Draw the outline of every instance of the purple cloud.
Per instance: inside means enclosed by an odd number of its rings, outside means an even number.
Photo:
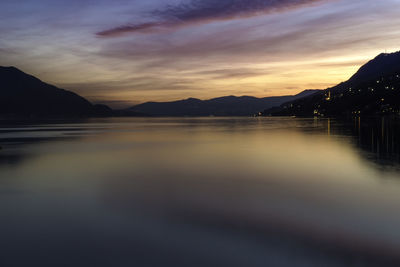
[[[164,24],[166,23],[156,22],[151,22],[149,23],[124,25],[97,33],[98,36],[101,36],[110,37],[130,32],[149,32],[153,31],[158,27],[166,25]]]
[[[178,27],[182,27],[197,23],[205,23],[213,21],[217,21],[238,18],[242,18],[277,12],[281,12],[326,1],[328,0],[217,0],[190,0],[190,2],[182,3],[178,5],[168,5],[165,9],[153,11],[151,15],[156,19],[150,22],[135,24],[127,24],[98,32],[97,35],[103,37],[113,37],[128,33],[146,33],[156,31],[165,28]]]

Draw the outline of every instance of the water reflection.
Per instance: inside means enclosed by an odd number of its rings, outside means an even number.
[[[186,118],[183,123],[176,119],[153,119],[157,123],[153,125],[147,125],[145,130],[158,127],[169,127],[199,129],[205,126],[214,127],[219,130],[235,133],[236,131],[269,130],[287,129],[305,132],[307,134],[326,134],[327,136],[350,137],[353,141],[362,157],[375,163],[378,168],[393,167],[398,167],[400,160],[400,121],[396,118],[356,118],[351,121],[328,119],[294,119],[280,118],[279,122],[262,119],[225,118],[217,119]],[[128,130],[112,127],[120,127],[126,122],[117,122],[107,119],[92,121],[68,121],[64,122],[56,121],[49,122],[43,121],[38,124],[26,124],[26,122],[0,122],[0,145],[2,149],[0,156],[0,164],[16,164],[30,155],[26,150],[19,150],[14,148],[38,143],[58,141],[73,138],[79,138],[89,135],[95,135],[110,131]]]
[[[351,120],[339,120],[327,119],[325,120],[315,119],[315,128],[324,128],[321,130],[329,136],[334,135],[338,137],[343,136],[351,137],[360,155],[366,160],[370,161],[375,164],[375,167],[381,170],[390,169],[399,169],[400,157],[400,120],[397,118],[384,117],[368,118],[363,118],[359,117]]]
[[[87,120],[64,121],[56,120],[54,121],[38,121],[37,124],[33,124],[26,121],[0,121],[0,164],[15,165],[21,164],[25,160],[35,155],[35,148],[42,143],[59,142],[83,137],[92,134],[98,134],[105,130],[105,128],[98,125],[87,124]]]
[[[393,166],[397,167],[400,162],[400,123],[398,119],[383,118],[375,119],[369,119],[369,120],[358,118],[355,122],[355,126],[352,132],[356,131],[358,139],[358,145],[360,148],[369,152],[368,159],[373,161],[378,164],[384,166]]]
[[[4,253],[0,260],[1,266],[24,266],[34,264],[41,266],[59,266],[61,261],[64,266],[354,266],[399,266],[400,241],[398,204],[400,200],[400,184],[398,180],[398,146],[398,121],[380,120],[363,123],[363,119],[349,122],[325,119],[261,118],[193,118],[134,119],[122,118],[51,124],[9,126],[0,128],[1,155],[10,160],[0,161],[0,210],[2,217],[0,224],[0,249]]]

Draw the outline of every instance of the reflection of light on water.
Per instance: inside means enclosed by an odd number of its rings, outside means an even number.
[[[328,136],[332,135],[331,134],[331,120],[332,119],[328,118],[328,123],[327,121],[328,127],[327,125],[328,131]]]
[[[241,243],[243,237],[238,233],[223,227],[232,219],[232,225],[245,225],[246,231],[262,231],[258,228],[278,227],[281,232],[306,233],[301,237],[307,239],[308,227],[314,229],[317,237],[330,239],[335,234],[347,235],[353,241],[357,239],[388,245],[400,246],[400,233],[396,230],[400,220],[397,204],[400,200],[400,189],[397,170],[381,172],[364,157],[364,151],[359,150],[353,143],[363,144],[365,132],[369,144],[382,141],[379,134],[370,136],[371,129],[363,130],[359,117],[355,124],[350,122],[359,140],[355,140],[333,119],[320,119],[228,118],[200,118],[196,119],[140,119],[114,121],[111,128],[107,122],[95,124],[103,130],[96,131],[91,124],[79,125],[85,133],[90,126],[91,135],[75,133],[76,138],[20,147],[34,156],[21,161],[14,167],[0,165],[0,171],[10,177],[6,182],[10,191],[28,192],[33,196],[28,206],[26,195],[1,195],[0,210],[16,204],[14,216],[29,219],[33,214],[39,224],[51,219],[43,214],[61,218],[81,229],[100,224],[106,229],[119,228],[123,232],[138,234],[130,220],[150,220],[148,235],[154,229],[163,240],[171,228],[183,224],[190,229],[187,237],[181,236],[184,241],[196,236],[195,231],[204,231],[208,233],[208,242],[213,243],[223,232],[231,237],[230,244]],[[213,230],[217,225],[216,219],[222,221],[222,230]],[[386,139],[390,136],[388,128],[381,137]],[[116,224],[120,220],[129,220],[127,224]],[[85,231],[78,231],[80,236],[87,237]],[[66,223],[59,225],[65,228],[72,227]],[[59,230],[55,223],[53,231]],[[268,234],[263,237],[268,243]],[[21,209],[25,205],[30,209]]]

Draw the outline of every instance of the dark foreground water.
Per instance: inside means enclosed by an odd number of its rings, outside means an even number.
[[[0,266],[69,266],[74,267],[189,266],[400,266],[400,129],[398,121],[385,119],[368,120],[358,119],[346,123],[325,119],[261,118],[186,118],[142,119],[116,119],[26,124],[5,122],[0,123],[0,245]]]

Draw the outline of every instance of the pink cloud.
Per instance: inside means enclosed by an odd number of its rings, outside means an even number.
[[[184,3],[174,6],[169,6],[165,9],[151,12],[155,19],[153,22],[140,23],[136,24],[129,24],[115,27],[98,32],[97,35],[103,37],[114,37],[129,33],[148,33],[167,28],[183,27],[199,23],[208,23],[214,21],[228,20],[230,19],[250,17],[268,13],[283,12],[292,9],[313,5],[319,3],[329,1],[327,0],[240,0],[192,0],[188,3]]]

